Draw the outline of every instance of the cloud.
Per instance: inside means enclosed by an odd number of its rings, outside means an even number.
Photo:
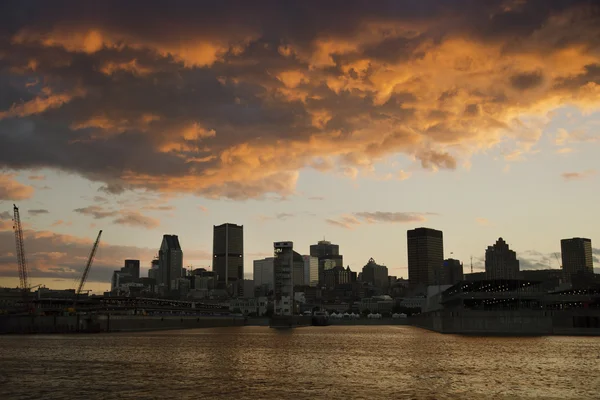
[[[13,216],[12,214],[7,211],[2,211],[4,212],[0,212],[0,220],[12,220]]]
[[[488,226],[490,224],[488,219],[478,217],[480,218],[476,218],[476,223],[482,226]]]
[[[141,208],[145,210],[160,211],[171,211],[175,210],[175,207],[174,206],[164,205],[152,205],[148,206],[145,206]]]
[[[327,223],[334,226],[352,230],[353,229],[357,226],[361,224],[361,222],[355,217],[351,215],[343,215],[336,219],[325,219],[326,223]]]
[[[78,208],[73,211],[87,216],[91,216],[95,219],[99,219],[116,216],[119,212],[111,210],[107,210],[100,206],[95,205],[91,205],[83,208]]]
[[[597,171],[593,170],[585,170],[587,171],[577,172],[566,172],[561,174],[562,178],[567,181],[570,181],[583,179],[591,177],[595,175]]]
[[[260,215],[259,214],[258,219],[262,222],[273,220],[278,220],[282,221],[296,216],[296,214],[290,213],[278,213],[276,214],[271,216],[267,215]]]
[[[138,227],[142,228],[151,229],[157,228],[160,224],[160,221],[157,219],[142,215],[142,214],[136,211],[126,211],[121,213],[120,217],[112,221],[117,224],[126,225],[133,227]]]
[[[384,212],[378,211],[376,212],[362,212],[354,213],[354,217],[355,216],[362,219],[369,223],[383,222],[390,223],[407,223],[422,222],[426,221],[428,216],[438,215],[434,213],[424,213],[402,212]]]
[[[203,212],[207,212],[209,210],[204,206],[200,205],[199,204],[198,209]]]
[[[73,222],[61,220],[57,220],[51,224],[51,227],[62,226],[71,226]]]
[[[49,211],[45,209],[31,209],[33,210],[28,210],[28,213],[34,216],[40,215],[41,214],[45,214],[49,213]]]
[[[34,191],[33,187],[25,185],[13,179],[14,175],[12,174],[0,174],[0,200],[24,200],[32,197]]]
[[[307,198],[309,199],[307,200],[320,201],[325,200],[325,197],[321,196],[312,196]]]
[[[23,4],[16,2],[1,6],[0,21],[0,168],[15,170],[46,168],[74,173],[100,184],[100,191],[112,196],[139,189],[167,193],[190,193],[214,199],[285,198],[295,194],[299,171],[310,167],[325,173],[342,173],[351,178],[369,175],[375,163],[397,154],[414,163],[409,169],[454,170],[476,153],[498,146],[515,158],[532,151],[539,139],[524,121],[566,104],[588,107],[600,104],[600,56],[594,48],[600,31],[598,4],[584,0],[553,2],[543,0],[474,2],[470,0],[426,0],[419,7],[409,2],[350,3],[303,1],[301,6],[235,1],[174,7],[165,14],[161,7],[148,6],[142,15],[135,5],[116,2],[86,3],[64,1],[64,8],[36,0]]]
[[[32,175],[28,176],[28,178],[29,180],[40,181],[46,180],[46,176],[44,175]]]
[[[439,215],[435,213],[396,212],[387,212],[377,211],[375,212],[358,212],[351,214],[346,214],[336,219],[326,219],[326,223],[347,229],[353,229],[357,226],[363,223],[373,224],[374,223],[414,223],[426,221],[428,216]]]

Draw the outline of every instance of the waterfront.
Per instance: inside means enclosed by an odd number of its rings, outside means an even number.
[[[284,331],[254,326],[173,331],[105,334],[0,336],[0,399],[70,399],[74,398],[103,399],[179,399],[183,398],[248,399],[316,398],[341,399],[355,398],[464,399],[597,399],[600,386],[600,339],[584,337],[487,338],[443,335],[409,326],[346,326],[308,327]]]

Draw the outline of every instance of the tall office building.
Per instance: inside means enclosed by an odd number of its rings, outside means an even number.
[[[135,260],[129,259],[124,261],[124,268],[120,271],[130,274],[134,280],[138,280],[140,277],[140,260]]]
[[[159,252],[159,272],[161,283],[167,293],[177,288],[176,281],[182,277],[183,261],[183,253],[177,235],[164,235]]]
[[[586,238],[561,239],[561,245],[562,265],[564,274],[567,281],[571,281],[573,276],[577,274],[584,276],[588,274],[593,274],[593,260],[591,240]]]
[[[464,279],[463,264],[458,260],[452,258],[444,260],[442,274],[442,285],[453,285],[463,280]]]
[[[266,296],[270,292],[274,290],[274,257],[264,258],[266,259],[256,260],[253,261],[253,275],[254,285],[255,291],[258,290],[261,296]]]
[[[160,285],[161,281],[159,266],[159,261],[158,257],[157,257],[153,259],[151,263],[151,267],[148,272],[148,278],[154,279],[156,283],[156,285]]]
[[[517,279],[519,274],[520,264],[515,252],[509,248],[508,244],[500,237],[493,246],[488,246],[485,255],[485,270],[487,279]]]
[[[362,272],[362,281],[369,283],[375,287],[380,288],[388,288],[388,269],[386,266],[377,264],[373,258],[370,258],[367,264],[363,267]]]
[[[243,296],[244,263],[243,226],[229,223],[226,223],[218,226],[214,226],[213,235],[213,269],[216,273],[219,287],[226,290],[231,296]]]
[[[276,315],[292,315],[294,311],[293,300],[294,296],[293,287],[294,254],[293,247],[293,242],[285,241],[287,242],[274,242],[274,256],[275,254],[274,267],[275,284],[274,291],[275,298],[274,311]]]
[[[409,278],[409,284],[412,289],[421,285],[425,286],[441,284],[441,271],[444,259],[443,250],[443,235],[442,231],[422,227],[407,231],[408,268]]]
[[[319,280],[319,262],[318,258],[308,255],[303,255],[304,267],[304,285],[306,285],[314,287],[318,286]]]
[[[323,239],[315,245],[310,245],[310,256],[317,257],[318,261],[318,278],[319,284],[324,285],[324,271],[336,267],[336,266],[343,267],[343,256],[339,254],[339,246]]]

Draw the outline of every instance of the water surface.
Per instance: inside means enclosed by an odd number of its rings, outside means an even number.
[[[490,338],[443,335],[408,326],[332,326],[299,328],[288,332],[262,327],[221,328],[145,333],[73,335],[0,336],[0,399],[312,399],[520,399],[600,399],[600,339],[581,337]]]

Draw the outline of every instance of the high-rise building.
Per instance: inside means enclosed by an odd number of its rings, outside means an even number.
[[[325,271],[324,276],[325,281],[324,286],[328,289],[336,289],[340,285],[349,284],[356,281],[355,277],[355,273],[352,272],[348,266],[347,268],[341,267],[334,267]]]
[[[519,276],[520,265],[515,252],[509,248],[508,244],[500,237],[493,246],[488,246],[485,255],[485,270],[487,279],[517,279]]]
[[[362,281],[369,283],[375,287],[380,288],[388,288],[388,269],[386,266],[377,264],[373,258],[370,258],[367,264],[363,267],[362,272]]]
[[[179,287],[176,281],[182,277],[183,259],[183,253],[177,235],[164,235],[159,252],[159,274],[161,278],[161,283],[167,293]]]
[[[161,279],[159,267],[159,261],[158,257],[153,259],[151,263],[151,267],[148,272],[148,278],[154,279],[157,286],[161,283]]]
[[[425,286],[441,284],[441,271],[444,259],[443,250],[443,235],[442,231],[422,227],[407,231],[408,268],[409,278],[409,284],[412,289],[421,285]]]
[[[319,280],[319,274],[318,276],[319,270],[319,262],[318,258],[309,255],[305,255],[301,257],[303,257],[304,265],[304,285],[306,285],[314,287],[318,286]]]
[[[576,237],[578,238],[562,239],[561,244],[562,265],[564,274],[567,281],[571,281],[573,276],[577,274],[584,276],[588,274],[593,274],[593,259],[591,239]]]
[[[214,226],[213,233],[213,269],[216,273],[220,289],[226,289],[229,294],[233,296],[243,296],[244,263],[243,226],[229,223],[226,223],[218,226]]]
[[[295,251],[293,253],[293,286],[303,286],[305,283],[304,265],[304,261],[303,256]]]
[[[287,242],[274,242],[274,256],[275,254],[274,267],[275,284],[274,291],[275,298],[274,311],[276,315],[292,315],[294,311],[293,298],[294,298],[293,289],[293,279],[294,259],[293,242],[285,241]]]
[[[129,259],[124,261],[124,268],[120,271],[130,274],[134,280],[138,280],[140,277],[140,261],[138,260]]]
[[[463,280],[464,278],[463,265],[460,261],[455,259],[451,258],[444,260],[442,272],[442,285],[453,285]]]
[[[259,260],[253,260],[253,277],[255,290],[259,290],[260,294],[266,296],[270,292],[274,290],[274,262],[275,258],[273,257],[263,259]]]
[[[324,283],[324,271],[337,266],[343,267],[343,256],[339,254],[339,246],[323,239],[315,245],[310,245],[310,256],[317,257],[318,261],[318,280],[321,285]]]

